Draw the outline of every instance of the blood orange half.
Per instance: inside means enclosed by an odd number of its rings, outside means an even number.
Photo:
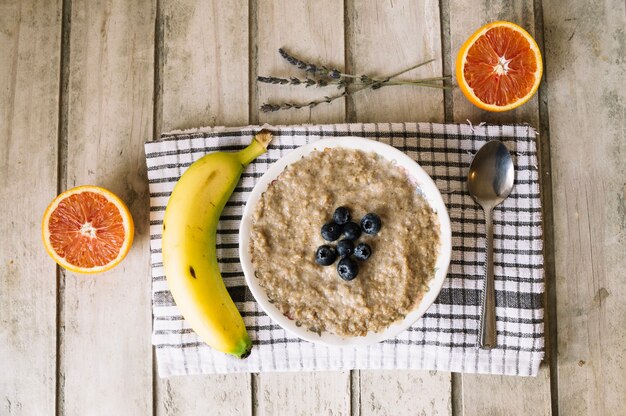
[[[134,224],[128,208],[118,197],[106,189],[94,186],[81,186],[69,190],[56,197],[45,211],[42,226],[43,242],[48,253],[60,266],[78,273],[96,273],[109,270],[122,261],[128,252],[132,243],[134,231]]]
[[[505,111],[518,107],[528,101],[536,92],[542,78],[542,57],[535,40],[521,27],[513,23],[501,21],[497,21],[484,26],[472,35],[463,45],[458,53],[456,65],[456,73],[457,81],[462,92],[472,103],[481,108],[490,111]]]

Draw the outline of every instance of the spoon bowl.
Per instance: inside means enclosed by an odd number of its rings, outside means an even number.
[[[483,208],[485,215],[486,243],[485,282],[482,297],[482,303],[479,336],[480,334],[479,344],[480,348],[493,348],[497,345],[493,260],[493,241],[492,210],[507,198],[513,189],[515,173],[513,161],[508,149],[502,142],[494,140],[487,143],[476,153],[470,166],[468,177],[468,190],[473,199]]]
[[[470,194],[476,202],[484,208],[489,207],[493,208],[505,200],[509,195],[513,188],[514,182],[514,167],[511,155],[506,147],[502,142],[494,140],[487,143],[476,153],[470,167],[468,178],[468,189]]]

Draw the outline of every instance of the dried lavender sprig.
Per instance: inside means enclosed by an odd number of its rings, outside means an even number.
[[[427,64],[434,61],[434,58],[421,63],[401,72],[382,79],[373,78],[366,74],[360,75],[351,74],[342,72],[337,69],[329,69],[325,66],[319,66],[305,61],[289,53],[283,48],[279,48],[280,55],[292,65],[309,73],[323,77],[327,77],[333,79],[340,79],[345,78],[358,80],[363,84],[373,84],[386,82],[390,79],[398,75]],[[423,81],[437,80],[433,78],[434,79],[424,79]]]
[[[306,88],[314,86],[318,88],[329,86],[336,86],[337,89],[347,88],[348,84],[342,80],[337,81],[320,79],[316,80],[311,78],[301,79],[294,77],[288,78],[270,77],[258,76],[257,81],[264,83],[279,85],[302,86],[306,87]],[[442,85],[420,80],[400,81],[389,80],[384,82],[371,84],[372,83],[367,83],[355,82],[349,85],[370,86],[373,90],[378,89],[384,86],[410,85],[437,88],[448,89],[449,87]],[[440,77],[432,80],[444,80],[447,78]]]
[[[343,80],[337,80],[315,79],[308,78],[302,79],[295,77],[286,78],[274,77],[258,76],[257,81],[265,83],[280,85],[302,86],[309,87],[313,86],[318,87],[335,86],[339,89],[347,87],[348,83]],[[386,85],[409,85],[433,87],[444,87],[441,85],[432,83],[432,81],[444,81],[451,77],[449,76],[445,76],[443,77],[436,77],[413,80],[400,81],[384,80],[379,80],[375,82],[366,82],[356,81],[351,83],[350,85],[372,85],[374,90]]]
[[[295,103],[287,102],[278,104],[264,103],[259,109],[263,112],[274,112],[279,110],[294,109],[299,109],[307,107],[312,108],[323,103],[330,103],[335,100],[344,97],[355,94],[368,88],[377,89],[385,85],[389,80],[412,70],[420,66],[424,65],[433,61],[431,60],[416,65],[412,67],[393,74],[386,78],[386,80],[371,84],[364,85],[357,89],[350,92],[346,90],[341,93],[341,94],[333,96],[325,96],[324,99],[311,101],[307,103]],[[449,88],[444,86],[434,84],[429,86],[440,88]]]
[[[344,91],[340,94],[331,97],[327,96],[320,100],[309,101],[308,103],[291,103],[287,102],[279,104],[265,103],[258,108],[263,112],[266,113],[282,110],[286,110],[294,108],[298,109],[306,107],[312,108],[323,103],[330,103],[339,98],[355,94],[366,89],[377,89],[389,84],[388,83],[391,79],[424,65],[429,64],[435,60],[431,59],[390,75],[384,79],[370,84],[365,84],[352,91]],[[436,88],[449,89],[450,87],[444,85],[424,83],[418,85]],[[440,77],[444,79],[449,77]]]
[[[304,61],[288,52],[283,48],[279,48],[279,53],[287,62],[308,73],[316,74],[316,75],[333,79],[359,79],[363,82],[369,82],[367,81],[376,82],[380,80],[373,79],[367,75],[358,75],[346,73],[334,68],[330,69],[323,65],[318,65]]]
[[[334,100],[354,94],[369,88],[374,90],[384,86],[395,85],[406,85],[403,83],[382,83],[384,84],[368,85],[351,92],[345,91],[337,96],[325,96],[323,99],[311,101],[307,103],[302,103],[284,102],[279,104],[265,103],[259,108],[262,112],[271,112],[288,109],[298,109],[306,107],[312,108],[323,103],[330,103]],[[431,88],[448,89],[451,87],[437,84],[421,83],[419,84],[411,84]]]
[[[446,85],[437,84],[433,83],[416,81],[388,81],[390,82],[379,83],[381,84],[370,85],[366,86],[373,90],[376,90],[385,86],[390,86],[409,85],[423,87],[442,89],[447,90],[452,88]]]
[[[330,103],[336,99],[349,95],[348,91],[344,91],[342,94],[335,96],[325,96],[323,99],[311,101],[307,103],[296,103],[286,102],[278,104],[267,103],[263,104],[260,108],[261,111],[266,113],[269,112],[274,112],[280,110],[295,109],[299,109],[307,107],[309,108],[313,108],[318,105],[324,103]]]
[[[304,61],[294,56],[289,53],[283,48],[279,48],[279,52],[281,56],[291,64],[307,72],[324,76],[334,79],[339,79],[342,75],[346,75],[335,69],[330,69],[324,66],[318,66],[314,64]]]
[[[274,112],[279,110],[294,109],[299,109],[307,107],[309,108],[313,108],[318,105],[324,103],[330,103],[336,99],[344,97],[354,94],[362,90],[358,90],[351,93],[345,91],[341,94],[334,96],[326,96],[320,100],[316,100],[305,103],[284,102],[279,104],[269,103],[265,103],[258,108],[263,112]],[[423,85],[421,86],[444,89],[449,89],[449,87],[438,85]]]
[[[281,85],[289,85],[296,86],[301,85],[307,87],[315,86],[318,87],[324,87],[330,84],[335,85],[341,85],[342,81],[335,82],[322,79],[313,79],[309,78],[301,79],[294,77],[286,78],[258,76],[257,81],[264,83],[276,84]]]
[[[426,61],[425,61],[415,65],[411,67],[393,74],[389,76],[382,80],[380,80],[374,83],[374,85],[377,84],[381,84],[387,82],[391,79],[403,74],[412,70],[428,64],[432,62],[436,59],[431,59]]]
[[[371,84],[367,84],[356,89],[350,93],[353,94],[363,90],[369,88],[373,90],[378,89],[386,85],[392,79],[398,76],[417,68],[425,65],[434,61],[434,59],[430,59],[406,69],[395,73],[389,76],[382,80],[380,80]],[[436,84],[420,84],[420,86],[426,86],[445,89],[449,89],[449,87]]]

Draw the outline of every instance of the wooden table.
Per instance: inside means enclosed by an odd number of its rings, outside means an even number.
[[[2,0],[0,7],[0,234],[4,235],[0,250],[0,415],[207,415],[347,415],[616,415],[626,413],[626,254],[626,12],[623,0],[584,1],[530,0],[421,1],[295,0],[170,1],[158,0]],[[549,356],[536,379],[417,371],[360,371],[158,378],[150,339],[151,327],[147,178],[142,143],[168,130],[213,125],[412,121],[528,123],[537,128],[544,207],[547,352]],[[307,100],[321,92],[256,84],[256,75],[294,75],[277,53],[278,47],[358,73],[386,74],[432,57],[436,62],[410,75],[427,77],[453,73],[455,55],[463,40],[484,23],[499,19],[517,22],[534,35],[542,48],[546,69],[539,94],[523,107],[503,114],[486,113],[470,105],[457,88],[447,91],[392,86],[305,110],[264,114],[256,108],[269,98]],[[137,226],[134,246],[128,258],[114,270],[96,277],[82,276],[57,269],[40,242],[40,221],[45,208],[56,194],[78,184],[96,184],[110,188],[128,202]]]

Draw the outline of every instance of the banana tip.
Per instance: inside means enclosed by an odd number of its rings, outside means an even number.
[[[252,349],[251,347],[244,352],[239,358],[242,359],[244,359],[251,355],[251,349]]]

